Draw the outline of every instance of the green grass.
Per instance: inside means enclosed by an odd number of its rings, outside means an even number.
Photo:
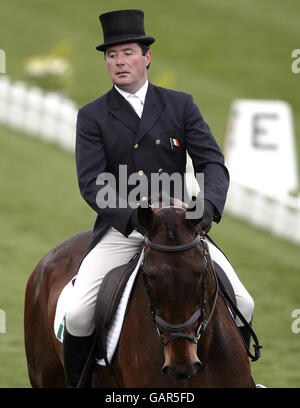
[[[298,91],[300,76],[291,72],[291,51],[299,46],[299,0],[286,0],[283,8],[281,0],[191,0],[184,2],[177,0],[153,1],[117,0],[102,2],[91,0],[87,3],[76,1],[71,3],[58,1],[3,0],[1,4],[0,47],[6,51],[7,73],[13,80],[24,79],[24,63],[28,56],[47,53],[61,45],[70,50],[74,73],[67,91],[79,106],[104,93],[111,85],[102,56],[93,47],[103,41],[98,16],[102,12],[122,8],[142,8],[145,12],[146,32],[158,39],[152,48],[153,56],[149,75],[151,82],[191,92],[221,145],[231,102],[237,98],[281,99],[290,103],[293,109],[297,142],[297,153],[300,158],[300,95]],[[0,308],[6,312],[7,334],[0,334],[0,387],[29,387],[24,351],[23,332],[23,307],[26,282],[36,263],[54,245],[76,232],[91,227],[95,216],[79,195],[75,172],[74,158],[53,146],[4,128],[0,128],[0,178],[1,182],[0,215],[1,236],[0,247]],[[212,234],[232,261],[236,270],[255,300],[254,326],[264,347],[262,359],[252,365],[255,380],[271,387],[300,387],[298,363],[300,357],[299,336],[291,331],[291,311],[300,307],[299,289],[299,248],[225,214],[222,223],[214,228]]]
[[[299,247],[270,235],[266,232],[248,225],[225,214],[221,227],[215,227],[212,236],[221,244],[222,248],[229,258],[240,278],[254,299],[255,307],[253,325],[263,347],[261,359],[256,362],[252,363],[253,375],[256,381],[271,387],[300,387],[300,375],[298,363],[300,357],[299,336],[291,331],[292,320],[291,315],[293,309],[299,308]]]
[[[1,181],[0,220],[1,237],[0,246],[0,308],[6,312],[6,334],[0,334],[0,387],[24,387],[29,386],[27,371],[25,361],[23,333],[23,307],[26,282],[30,274],[42,256],[60,241],[77,232],[92,227],[92,215],[88,207],[81,198],[78,191],[73,158],[55,147],[10,131],[0,128],[0,177]]]

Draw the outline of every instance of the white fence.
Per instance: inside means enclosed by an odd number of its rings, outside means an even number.
[[[75,132],[77,109],[74,102],[56,93],[46,93],[35,87],[29,88],[22,82],[11,83],[7,76],[0,75],[0,123],[50,142],[56,143],[64,149],[73,152],[75,144]],[[232,183],[229,190],[225,211],[267,230],[274,234],[300,245],[300,197],[287,197],[280,201],[271,197],[255,192],[240,185]],[[190,189],[196,191],[198,186],[194,185],[192,164],[189,158],[187,167]]]
[[[71,100],[60,95],[54,92],[45,92],[37,87],[28,87],[25,83],[20,81],[12,83],[7,76],[0,75],[0,123],[4,124],[15,129],[23,131],[29,134],[59,145],[63,148],[69,151],[73,151],[75,143],[75,129],[77,110],[75,103]]]
[[[296,244],[300,244],[300,197],[287,196],[282,198],[282,200],[265,195],[237,184],[231,183],[226,203],[225,210],[233,215],[243,219],[250,223],[265,229],[273,234],[285,239],[289,240]]]
[[[296,244],[300,244],[300,197],[286,196],[279,199],[267,195],[261,194],[251,189],[231,181],[229,189],[225,208],[225,212],[229,213],[250,223],[266,230],[279,237],[290,241]],[[188,156],[187,169],[188,176],[186,181],[188,190],[192,195],[196,195],[199,190],[195,177],[193,175],[193,166],[190,158]]]

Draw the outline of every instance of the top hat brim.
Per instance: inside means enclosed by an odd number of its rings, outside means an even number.
[[[135,36],[137,37],[133,37],[127,38],[129,37],[123,38],[115,39],[111,41],[108,41],[104,43],[97,46],[95,48],[99,51],[103,51],[103,52],[109,47],[114,45],[130,43],[141,43],[147,45],[153,44],[155,40],[156,39],[150,36]]]

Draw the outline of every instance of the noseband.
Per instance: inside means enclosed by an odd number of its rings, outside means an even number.
[[[191,242],[181,245],[170,246],[168,245],[163,245],[152,242],[146,235],[145,240],[145,245],[157,251],[164,252],[180,252],[188,250],[200,244],[202,245],[205,265],[203,273],[202,288],[202,295],[201,304],[188,320],[179,324],[172,324],[167,322],[157,314],[151,300],[150,288],[145,272],[142,273],[145,286],[149,296],[150,302],[150,310],[153,321],[159,336],[165,346],[171,341],[177,339],[184,338],[196,344],[199,342],[201,336],[205,330],[214,312],[217,300],[219,288],[218,287],[218,281],[211,260],[207,244],[204,237],[201,233],[197,232],[196,237]],[[215,295],[213,305],[209,316],[206,320],[206,303],[205,294],[207,285],[206,281],[206,277],[208,269],[208,265],[210,265],[213,272],[216,285]],[[190,335],[185,331],[199,320],[199,324],[195,335]],[[161,330],[164,329],[170,333],[169,337],[165,339]],[[170,208],[179,209],[185,211],[182,207],[172,207]],[[164,209],[165,207],[159,209],[156,213]]]

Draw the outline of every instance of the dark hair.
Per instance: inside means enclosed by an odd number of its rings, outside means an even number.
[[[150,49],[150,47],[148,45],[144,44],[138,42],[137,44],[139,45],[142,51],[142,55],[145,56],[146,54]]]
[[[148,45],[141,43],[137,42],[139,43],[137,43],[141,49],[143,57],[144,55],[145,57],[146,53],[150,50],[150,48]],[[149,65],[148,64],[147,68],[148,70],[150,66],[150,62]]]

